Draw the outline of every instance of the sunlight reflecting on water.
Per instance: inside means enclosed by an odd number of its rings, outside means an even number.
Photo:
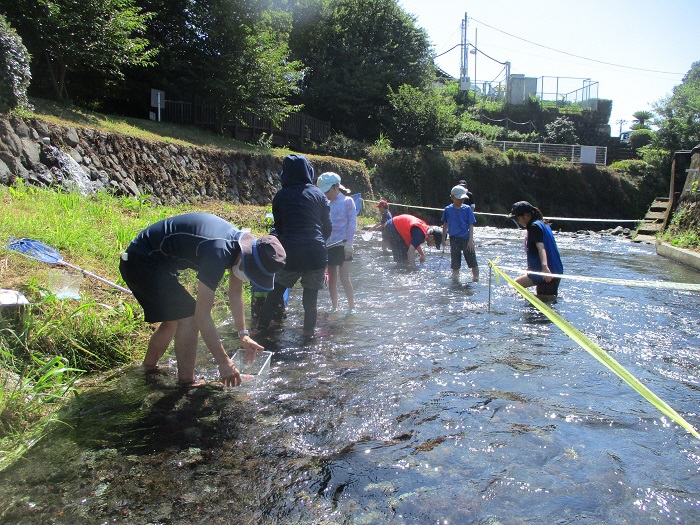
[[[284,329],[268,334],[267,349],[274,351],[270,375],[265,381],[233,390],[176,388],[172,371],[146,378],[137,367],[118,373],[99,387],[85,393],[66,418],[73,427],[63,427],[31,451],[25,460],[2,474],[3,523],[68,522],[167,523],[521,523],[604,523],[693,522],[699,514],[699,444],[585,352],[502,281],[489,280],[487,260],[499,258],[501,265],[523,267],[523,232],[478,227],[475,234],[482,281],[470,284],[470,272],[463,267],[460,284],[450,281],[449,258],[434,250],[418,273],[395,268],[391,257],[382,256],[379,241],[357,241],[352,276],[358,307],[356,315],[331,314],[328,294],[322,291],[317,338],[302,338],[301,290],[293,290]],[[695,426],[699,426],[700,294],[563,280],[554,309],[612,355]],[[636,245],[620,238],[567,234],[557,236],[567,274],[636,279],[699,282],[698,274],[655,255],[652,247]],[[217,368],[203,347],[197,364],[205,379],[217,380]],[[237,341],[232,327],[226,329],[227,347],[233,349]],[[47,478],[55,490],[46,492]]]

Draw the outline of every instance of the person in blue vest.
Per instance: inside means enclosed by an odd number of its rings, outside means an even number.
[[[216,289],[226,271],[230,270],[228,294],[230,308],[239,337],[241,347],[250,352],[258,352],[265,349],[251,338],[245,324],[243,290],[244,280],[267,291],[273,289],[275,274],[285,267],[286,254],[278,239],[270,234],[259,239],[240,230],[222,218],[207,213],[189,213],[165,219],[150,226],[136,236],[121,256],[120,267],[121,275],[143,309],[145,322],[160,323],[151,336],[143,364],[147,370],[157,368],[158,362],[174,338],[174,349],[177,362],[178,382],[185,385],[194,383],[198,337],[200,333],[218,366],[224,386],[238,386],[241,382],[240,374],[225,351],[211,313],[214,303]],[[187,269],[197,271],[196,300],[179,281],[178,272]]]
[[[520,228],[526,228],[525,247],[528,273],[517,278],[516,282],[524,287],[536,286],[536,292],[539,297],[557,297],[560,278],[534,274],[529,272],[536,272],[563,275],[563,266],[560,255],[551,227],[544,219],[540,210],[527,201],[520,201],[513,204],[510,215]]]

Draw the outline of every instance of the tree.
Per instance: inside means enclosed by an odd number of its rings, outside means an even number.
[[[200,94],[220,106],[219,118],[241,119],[249,109],[258,116],[278,121],[297,108],[286,100],[297,91],[303,70],[299,62],[290,60],[287,41],[291,25],[291,18],[279,11],[265,10],[254,0],[210,0],[197,3],[197,16],[193,19],[198,30],[198,39],[193,47],[197,61],[191,65],[190,79],[196,82]]]
[[[20,37],[0,13],[0,113],[4,113],[19,107],[31,107],[27,98],[27,89],[31,81],[30,64],[30,56]]]
[[[659,128],[655,134],[653,143],[654,147],[670,151],[689,150],[696,146],[700,143],[700,61],[694,63],[679,85],[674,87],[672,95],[657,102],[653,107],[658,117],[652,122]]]
[[[187,100],[200,99],[216,106],[219,128],[227,120],[242,120],[247,110],[276,122],[299,108],[289,101],[298,89],[304,70],[300,63],[289,59],[288,39],[291,28],[291,14],[273,6],[284,3],[277,0],[141,0],[154,17],[148,24],[147,37],[161,49],[157,63],[147,78],[132,75],[131,82],[142,94],[152,87],[165,90],[169,100]]]
[[[636,121],[632,128],[637,129],[649,129],[649,126],[645,123],[653,118],[653,112],[645,110],[641,110],[634,113],[633,112],[633,116]]]
[[[308,112],[318,118],[331,120],[334,128],[354,138],[375,140],[387,123],[388,114],[379,110],[388,106],[388,96],[391,90],[396,91],[404,84],[418,88],[424,88],[435,79],[429,40],[425,31],[417,26],[415,20],[400,8],[395,0],[300,0],[294,12],[294,24],[290,41],[292,56],[310,68],[305,76],[299,100]]]
[[[395,93],[391,88],[388,98],[390,107],[386,110],[388,126],[385,133],[396,146],[410,147],[437,143],[447,137],[451,137],[456,131],[458,127],[458,120],[455,114],[455,104],[442,96],[433,88],[423,90],[404,83]]]
[[[576,135],[574,123],[565,117],[559,117],[545,126],[546,134],[543,142],[559,144],[578,144],[579,142],[578,136]]]
[[[135,0],[83,0],[79,2],[72,0],[14,0],[7,3],[7,17],[15,26],[34,58],[32,65],[33,77],[49,82],[57,99],[64,100],[69,98],[68,85],[70,76],[79,73],[96,74],[110,81],[122,79],[124,70],[129,67],[150,65],[156,52],[143,36],[145,24],[152,14],[142,12],[135,4]]]

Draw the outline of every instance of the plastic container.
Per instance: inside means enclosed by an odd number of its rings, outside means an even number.
[[[273,353],[269,351],[265,351],[258,353],[253,361],[247,361],[245,358],[247,351],[243,349],[239,349],[231,359],[239,372],[243,383],[256,384],[261,380],[269,376],[271,358]]]
[[[29,314],[29,302],[21,292],[7,289],[0,289],[0,329],[9,328],[17,334],[23,333],[28,324]]]
[[[83,277],[82,273],[75,273],[62,270],[51,270],[49,273],[49,288],[52,293],[54,293],[57,299],[79,299],[81,298],[79,290]]]

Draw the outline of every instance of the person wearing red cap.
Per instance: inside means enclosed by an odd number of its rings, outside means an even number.
[[[387,200],[383,199],[374,207],[378,208],[381,215],[380,218],[380,222],[373,226],[368,229],[368,231],[382,231],[382,248],[384,253],[389,253],[390,249],[390,244],[385,235],[384,234],[384,229],[388,221],[392,219],[392,215],[389,209],[389,205]]]
[[[148,227],[133,239],[121,257],[120,264],[121,275],[143,309],[146,323],[161,323],[151,336],[143,364],[146,369],[155,369],[173,339],[180,385],[195,383],[195,365],[199,333],[217,363],[224,386],[238,386],[241,382],[240,374],[225,351],[211,313],[214,303],[215,291],[226,270],[230,270],[228,295],[231,312],[243,348],[253,353],[265,349],[251,338],[245,324],[243,293],[243,281],[248,281],[265,290],[273,289],[275,273],[285,268],[286,253],[278,239],[270,235],[257,239],[249,233],[240,230],[222,218],[207,213],[191,213],[165,219]],[[197,271],[197,292],[196,300],[178,280],[178,271],[189,269]]]

